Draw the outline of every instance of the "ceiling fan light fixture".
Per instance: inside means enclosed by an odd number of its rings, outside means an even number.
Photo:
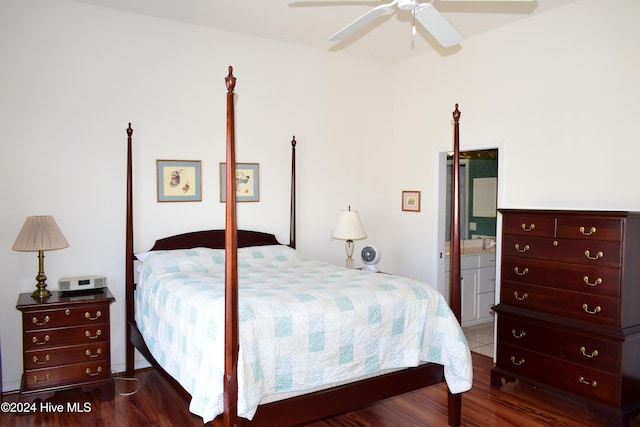
[[[397,4],[399,9],[404,10],[413,10],[420,4],[415,0],[398,0]]]

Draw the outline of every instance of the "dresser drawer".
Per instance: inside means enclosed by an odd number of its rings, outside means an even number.
[[[597,241],[586,241],[574,239],[555,239],[517,236],[513,235],[505,235],[503,239],[503,252],[505,256],[529,258],[597,266],[620,267],[622,260],[622,244],[617,242]]]
[[[96,323],[103,323],[109,321],[109,304],[99,305],[94,304],[85,306],[72,306],[50,310],[27,310],[23,312],[23,326],[25,331],[46,329],[89,324]]]
[[[528,378],[535,383],[543,383],[578,395],[587,398],[611,405],[619,405],[618,391],[619,387],[617,376],[563,360],[535,353],[525,349],[504,344],[499,344],[497,350],[497,366],[501,369],[521,377]]]
[[[544,216],[520,214],[518,215],[505,215],[503,218],[503,233],[508,234],[544,237],[555,237],[555,216]]]
[[[621,278],[621,270],[617,268],[562,263],[558,263],[521,257],[505,256],[502,262],[502,278],[509,281],[523,283],[527,283],[556,288],[616,297],[620,296]]]
[[[618,298],[556,289],[526,284],[503,281],[500,295],[502,303],[508,304],[516,307],[545,312],[569,317],[573,319],[581,320],[614,326],[620,326],[620,303]]]
[[[624,229],[624,220],[620,219],[590,218],[592,217],[568,218],[559,217],[557,221],[557,230],[556,237],[561,238],[600,240],[621,242],[623,237]]]
[[[544,354],[578,364],[589,368],[607,372],[617,375],[620,369],[618,361],[620,356],[620,345],[615,341],[589,336],[587,331],[583,334],[568,331],[554,327],[546,327],[503,314],[498,317],[498,342],[520,347],[532,351]]]
[[[109,357],[109,342],[104,342],[92,343],[90,344],[48,349],[28,351],[24,353],[24,365],[25,369],[38,369],[46,367],[84,362],[103,360]]]
[[[99,361],[69,365],[64,366],[31,370],[25,370],[24,377],[24,383],[26,390],[34,390],[67,384],[80,385],[83,383],[108,379],[110,378],[110,370],[108,361]]]
[[[34,331],[29,331],[24,333],[24,351],[46,348],[51,348],[70,345],[81,344],[87,344],[95,342],[109,342],[109,324],[91,324],[91,325],[72,327],[57,329],[50,329]]]
[[[559,261],[589,265],[615,267],[621,267],[622,263],[622,244],[617,242],[593,241],[584,241],[572,239],[556,239],[553,244],[552,256]]]

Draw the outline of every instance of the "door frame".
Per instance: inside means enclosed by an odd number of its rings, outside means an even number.
[[[433,243],[434,259],[432,283],[436,284],[437,290],[442,293],[446,300],[449,302],[448,287],[445,281],[445,266],[446,204],[446,190],[447,154],[451,152],[451,148],[436,148],[435,158],[436,188],[434,192],[434,206],[438,206],[437,214],[434,218],[435,239]],[[460,144],[460,151],[475,151],[495,149],[498,151],[497,204],[497,208],[501,208],[504,195],[504,161],[505,155],[504,140],[489,140],[478,142]],[[497,213],[496,236],[496,276],[495,303],[499,303],[500,287],[500,268],[501,242],[499,237],[502,233],[502,216]]]

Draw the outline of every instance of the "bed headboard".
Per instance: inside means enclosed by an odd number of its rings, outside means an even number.
[[[215,249],[225,249],[225,229],[221,230],[212,230],[191,232],[172,236],[157,240],[151,250],[188,249],[198,247],[203,247]],[[238,247],[273,245],[278,245],[280,244],[273,234],[254,231],[242,230],[237,230],[237,237]]]

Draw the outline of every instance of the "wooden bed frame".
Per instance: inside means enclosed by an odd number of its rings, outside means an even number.
[[[251,245],[279,244],[272,235],[249,231],[237,230],[236,218],[234,89],[236,80],[232,73],[233,69],[229,66],[229,73],[225,79],[227,90],[226,185],[226,197],[225,230],[188,233],[178,236],[158,240],[153,249],[185,248],[203,246],[225,249],[225,353],[224,412],[210,423],[215,426],[233,427],[248,426],[289,426],[304,423],[357,409],[377,401],[445,381],[443,365],[430,363],[361,381],[259,406],[254,418],[250,421],[237,416],[237,393],[238,333],[237,248]],[[134,376],[134,350],[136,349],[183,394],[188,396],[187,392],[157,364],[147,347],[136,325],[134,311],[136,286],[134,272],[133,229],[132,140],[133,130],[130,123],[127,132],[128,137],[127,162],[126,255],[126,375]],[[454,123],[454,160],[452,190],[451,270],[450,307],[460,322],[460,267],[459,162],[459,122],[460,114],[457,103],[453,113]],[[290,239],[289,246],[295,248],[295,154],[296,142],[294,136],[292,143]],[[448,423],[452,426],[459,426],[461,417],[461,394],[448,393]]]

